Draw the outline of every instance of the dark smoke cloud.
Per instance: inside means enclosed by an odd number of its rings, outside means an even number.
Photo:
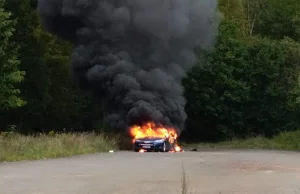
[[[162,124],[175,127],[179,131],[183,129],[185,120],[187,116],[184,110],[185,102],[183,95],[184,89],[180,81],[197,61],[195,49],[213,45],[218,27],[217,0],[39,0],[39,10],[44,27],[50,32],[61,38],[71,41],[74,45],[72,56],[72,69],[81,86],[93,91],[99,98],[103,98],[110,110],[110,114],[107,118],[111,127],[124,129],[133,124],[138,124],[150,120]]]

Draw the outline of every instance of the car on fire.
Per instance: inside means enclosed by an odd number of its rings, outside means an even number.
[[[176,143],[177,143],[175,138],[169,137],[141,137],[143,138],[138,138],[134,140],[133,145],[133,149],[135,152],[139,152],[140,150],[151,151],[167,152],[176,150],[175,149]]]

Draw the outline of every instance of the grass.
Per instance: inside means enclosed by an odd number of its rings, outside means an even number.
[[[300,151],[300,131],[296,131],[292,132],[284,132],[272,138],[257,137],[253,138],[249,138],[244,140],[236,139],[235,140],[216,143],[210,143],[190,144],[186,145],[187,147],[206,148],[224,148],[245,149],[262,149],[277,150],[281,150]]]
[[[117,149],[117,140],[102,134],[99,135],[91,133],[85,133],[83,134],[57,134],[49,135],[27,136],[16,134],[0,135],[0,163],[5,161],[9,162],[13,161],[34,160],[49,158],[67,157],[76,155],[93,153],[100,152],[107,152],[112,149]]]
[[[34,160],[49,158],[67,157],[76,155],[100,152],[107,152],[112,149],[116,150],[120,148],[125,149],[131,149],[131,139],[122,138],[118,135],[107,136],[103,134],[85,133],[79,134],[55,134],[31,136],[26,136],[18,134],[0,134],[0,163],[5,161],[9,162],[13,161]],[[256,149],[290,150],[295,150],[300,151],[300,131],[296,131],[294,132],[287,132],[281,133],[273,138],[270,139],[262,137],[251,138],[244,140],[235,140],[217,143],[183,144],[185,147],[206,148],[213,148]]]

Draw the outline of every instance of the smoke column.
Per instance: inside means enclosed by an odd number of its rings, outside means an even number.
[[[93,91],[100,99],[104,99],[110,113],[106,119],[112,128],[124,129],[133,124],[141,124],[146,121],[150,121],[176,128],[180,132],[184,127],[184,123],[187,117],[184,108],[186,103],[183,95],[184,89],[180,81],[196,62],[197,58],[195,52],[197,48],[204,49],[213,45],[218,27],[217,0],[39,0],[38,9],[45,29],[59,37],[73,42],[72,67],[74,75],[79,84],[86,89]]]

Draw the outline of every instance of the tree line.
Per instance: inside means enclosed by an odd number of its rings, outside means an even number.
[[[185,130],[181,137],[191,140],[215,141],[261,135],[271,137],[279,132],[297,130],[299,126],[300,90],[299,86],[300,38],[300,4],[295,0],[219,0],[219,9],[222,14],[222,18],[215,47],[208,51],[199,52],[198,62],[182,82],[185,88],[185,96],[187,100],[186,110],[188,117]],[[47,132],[53,130],[64,130],[83,131],[92,129],[100,131],[107,128],[102,120],[105,113],[105,102],[98,101],[91,95],[79,89],[72,79],[70,64],[71,47],[70,43],[58,39],[45,31],[42,27],[37,10],[37,0],[0,0],[0,130],[4,130],[14,125],[17,131],[24,133]]]

